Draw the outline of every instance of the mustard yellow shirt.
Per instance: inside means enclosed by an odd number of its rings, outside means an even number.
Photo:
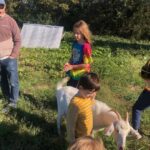
[[[84,98],[77,96],[75,96],[71,101],[68,109],[67,116],[67,138],[68,142],[72,143],[75,139],[76,138],[88,135],[92,135],[91,134],[93,127],[93,122],[92,105],[94,104],[94,100],[92,100],[89,98]]]

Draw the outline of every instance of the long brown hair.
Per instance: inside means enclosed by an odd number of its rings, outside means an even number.
[[[74,24],[73,29],[73,30],[78,29],[84,37],[85,40],[89,43],[91,43],[91,33],[89,29],[88,25],[85,21],[81,20],[80,20]]]

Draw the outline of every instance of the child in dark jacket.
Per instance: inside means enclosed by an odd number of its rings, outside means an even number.
[[[146,85],[144,89],[140,95],[138,99],[135,103],[132,108],[132,123],[133,127],[135,130],[139,130],[140,126],[141,112],[147,108],[150,107],[150,58],[145,65],[141,68],[141,70],[140,74],[143,80],[145,81]]]

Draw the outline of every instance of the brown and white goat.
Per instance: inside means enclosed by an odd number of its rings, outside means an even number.
[[[126,140],[126,138],[130,131],[133,135],[135,135],[137,139],[141,138],[141,135],[135,130],[130,126],[128,118],[128,112],[125,120],[121,118],[120,114],[116,111],[112,110],[108,105],[103,102],[96,100],[95,99],[95,103],[93,107],[93,128],[94,130],[98,130],[104,128],[105,134],[105,135],[109,136],[113,133],[114,138],[116,142],[118,149],[119,150],[123,150],[125,146]],[[68,106],[70,102],[70,101],[75,94],[77,94],[78,90],[78,89],[68,86],[63,86],[68,80],[68,78],[64,78],[62,81],[57,84],[56,96],[57,100],[58,113],[57,120],[57,124],[58,134],[61,134],[61,128],[60,130],[61,121],[62,117],[65,117],[67,113]]]

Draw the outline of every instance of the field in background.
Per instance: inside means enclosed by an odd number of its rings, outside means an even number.
[[[56,125],[57,107],[55,95],[55,89],[57,81],[64,77],[65,75],[63,71],[63,64],[70,58],[71,43],[72,39],[69,33],[67,33],[62,41],[60,49],[56,50],[38,49],[21,49],[21,53],[19,61],[20,91],[20,98],[17,110],[10,111],[9,114],[2,114],[0,111],[0,149],[3,150],[55,150],[66,150],[67,146],[64,138],[66,134],[65,129],[65,122],[63,122],[63,136],[58,138]],[[123,118],[128,110],[131,117],[131,108],[144,86],[144,84],[139,76],[140,68],[149,58],[150,43],[147,41],[140,41],[128,40],[115,37],[105,36],[101,37],[96,35],[93,39],[93,56],[94,62],[92,66],[92,71],[98,73],[101,79],[101,89],[96,98],[105,102],[120,112]],[[137,140],[132,137],[127,137],[127,150],[150,150],[150,130],[149,126],[150,122],[150,110],[147,109],[142,115],[141,125],[141,129],[144,133],[142,140]],[[105,146],[109,150],[115,150],[116,148],[112,137],[105,137],[101,131],[97,135],[103,138]],[[4,99],[0,93],[1,100],[0,107],[2,109],[5,103]]]

